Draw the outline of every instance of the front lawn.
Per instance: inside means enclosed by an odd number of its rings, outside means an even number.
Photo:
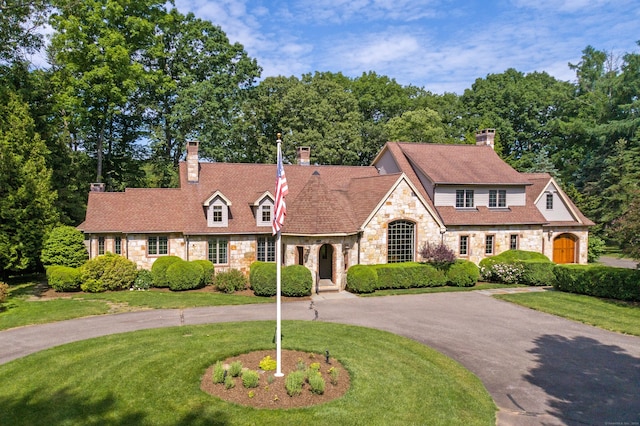
[[[322,405],[286,410],[278,409],[276,400],[273,409],[256,409],[225,402],[202,391],[199,383],[207,368],[216,362],[238,354],[267,349],[274,350],[273,340],[274,321],[188,326],[147,330],[108,336],[69,344],[43,351],[0,366],[0,425],[85,425],[89,424],[190,425],[373,425],[378,424],[495,425],[496,406],[479,379],[450,358],[412,340],[374,329],[319,322],[283,321],[283,348],[323,354],[326,349],[349,371],[352,386],[344,397]]]
[[[47,290],[47,297],[43,297],[43,291],[47,287],[43,284],[44,276],[34,276],[28,280],[10,285],[8,298],[6,302],[0,305],[0,330],[34,324],[40,324],[94,315],[99,315],[145,309],[171,309],[208,306],[233,305],[257,303],[272,303],[273,299],[242,295],[195,291],[183,292],[173,292],[152,290],[148,291],[127,291],[100,293],[66,293],[57,297],[56,293],[51,294],[51,290]]]
[[[592,325],[604,329],[633,335],[640,336],[640,306],[635,304],[557,291],[496,295],[494,297],[544,312]]]

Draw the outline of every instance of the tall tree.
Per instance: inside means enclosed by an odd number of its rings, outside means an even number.
[[[54,204],[57,193],[51,189],[51,171],[46,164],[47,148],[34,129],[34,124],[27,106],[15,93],[4,92],[0,97],[0,256],[0,274],[5,276],[11,272],[21,272],[36,269],[44,235],[57,221],[58,217]]]
[[[145,109],[145,119],[149,128],[156,168],[167,171],[177,166],[187,140],[196,139],[200,141],[200,152],[205,157],[221,161],[232,161],[237,159],[244,147],[233,144],[232,127],[234,120],[240,113],[239,108],[248,90],[260,75],[260,68],[255,60],[251,59],[239,43],[231,44],[222,29],[205,20],[197,19],[191,12],[185,16],[173,9],[158,21],[155,44],[143,54],[142,62],[151,76],[143,98]]]
[[[142,52],[152,44],[156,22],[164,11],[164,3],[157,0],[142,0],[133,2],[128,0],[90,0],[79,2],[72,0],[55,0],[56,12],[52,17],[51,24],[55,31],[51,44],[51,56],[54,60],[55,76],[63,89],[61,100],[61,108],[70,123],[68,127],[75,142],[96,157],[96,182],[102,182],[105,176],[104,163],[105,147],[112,147],[115,138],[119,138],[123,144],[129,141],[122,139],[131,119],[130,114],[140,112],[129,103],[149,76],[138,60]]]
[[[42,46],[42,37],[36,30],[45,23],[46,15],[48,8],[48,1],[42,0],[0,0],[0,64],[22,61],[25,53],[33,53]]]

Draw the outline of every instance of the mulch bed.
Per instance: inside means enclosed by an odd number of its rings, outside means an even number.
[[[299,351],[281,350],[281,371],[286,376],[282,377],[273,377],[271,384],[268,377],[273,376],[276,371],[263,371],[259,369],[259,362],[268,355],[275,359],[276,355],[275,350],[265,350],[244,354],[223,360],[222,363],[228,365],[235,361],[240,361],[244,367],[257,371],[260,373],[259,387],[251,389],[244,388],[240,377],[234,378],[236,385],[231,389],[226,389],[224,384],[214,384],[212,378],[213,366],[207,369],[201,381],[201,389],[206,392],[223,400],[242,405],[257,408],[282,409],[311,406],[325,403],[343,396],[350,387],[350,378],[348,372],[339,361],[331,357],[327,365],[325,355]],[[301,395],[291,397],[287,394],[285,386],[285,377],[291,372],[296,371],[299,361],[304,362],[308,368],[311,363],[321,363],[320,371],[326,383],[324,394],[318,395],[311,392],[307,382],[303,387]],[[336,385],[332,384],[328,371],[331,366],[339,370],[339,374]]]

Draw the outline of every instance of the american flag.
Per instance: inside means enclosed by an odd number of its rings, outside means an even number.
[[[286,214],[286,206],[285,197],[288,193],[288,186],[282,161],[282,156],[280,144],[279,142],[277,145],[277,170],[276,185],[275,206],[272,224],[272,229],[273,235],[280,231],[283,225]]]

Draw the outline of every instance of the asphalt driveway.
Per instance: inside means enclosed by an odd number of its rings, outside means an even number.
[[[498,300],[482,292],[468,292],[364,298],[315,299],[313,307],[307,302],[283,303],[282,319],[314,320],[317,311],[318,320],[365,326],[386,330],[415,340],[434,348],[458,361],[481,379],[499,408],[498,425],[640,425],[640,338],[609,332],[535,311]],[[155,310],[86,318],[21,328],[0,332],[0,364],[52,346],[114,333],[150,328],[235,321],[275,319],[275,305],[246,305],[178,310]]]

